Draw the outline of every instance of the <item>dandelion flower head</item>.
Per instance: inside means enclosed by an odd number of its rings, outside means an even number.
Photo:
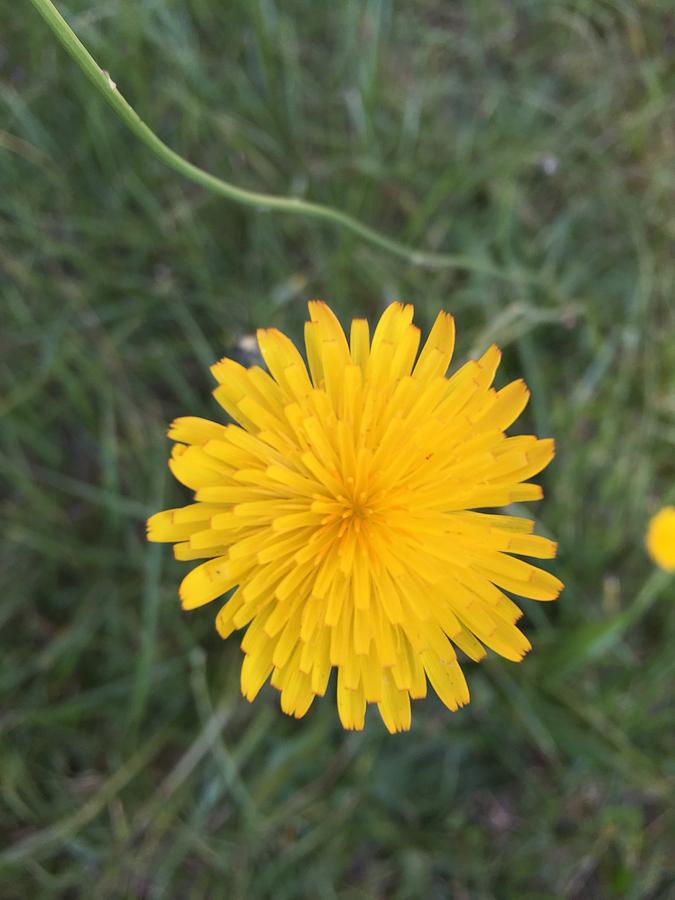
[[[646,537],[646,543],[649,554],[657,565],[669,572],[675,572],[675,506],[666,506],[654,515],[649,524]]]
[[[177,560],[204,560],[185,576],[179,591],[184,609],[197,608],[235,589],[217,614],[216,627],[223,638],[244,627],[241,690],[252,701],[268,678],[280,694],[282,711],[300,718],[327,689],[332,668],[337,669],[337,708],[344,728],[363,729],[366,704],[376,704],[390,733],[410,728],[411,700],[425,697],[428,683],[451,711],[469,702],[469,692],[455,649],[478,662],[489,648],[510,660],[520,661],[531,645],[516,623],[522,612],[508,594],[544,601],[556,598],[563,585],[556,577],[513,555],[546,559],[555,556],[556,543],[534,533],[531,519],[479,511],[542,498],[541,487],[526,480],[540,472],[554,456],[553,440],[503,433],[523,411],[530,393],[520,379],[497,391],[491,386],[501,357],[496,345],[446,378],[454,346],[454,321],[441,311],[422,349],[411,305],[391,304],[381,316],[371,340],[367,320],[355,319],[348,340],[329,306],[313,300],[305,328],[306,364],[293,342],[276,329],[260,329],[256,337],[268,372],[225,358],[211,368],[218,385],[213,395],[235,423],[221,424],[195,417],[178,418],[168,431],[175,444],[169,464],[175,477],[194,492],[195,503],[156,514],[148,522],[149,540],[174,542]]]

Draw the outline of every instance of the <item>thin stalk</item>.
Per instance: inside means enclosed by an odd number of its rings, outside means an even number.
[[[54,34],[90,81],[128,127],[157,157],[180,174],[212,192],[242,205],[255,208],[259,211],[278,211],[324,221],[354,234],[371,244],[413,265],[431,268],[449,268],[478,272],[511,281],[523,283],[538,283],[542,280],[528,273],[507,272],[495,266],[460,255],[429,253],[418,250],[386,236],[344,212],[325,205],[306,201],[296,197],[273,195],[240,188],[194,165],[169,147],[149,128],[123,96],[109,74],[100,67],[50,0],[30,0]]]

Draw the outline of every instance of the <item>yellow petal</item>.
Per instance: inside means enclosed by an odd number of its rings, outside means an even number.
[[[210,602],[235,586],[238,582],[241,572],[223,556],[204,563],[191,570],[181,583],[179,593],[183,608],[187,610],[193,609]]]
[[[271,642],[254,654],[246,654],[241,668],[241,693],[248,701],[253,701],[271,673],[273,668],[271,659],[273,646]]]
[[[351,324],[350,341],[350,352],[352,360],[357,367],[358,365],[365,376],[370,351],[369,334],[369,328],[367,320],[363,319],[354,319]]]
[[[406,690],[398,690],[390,678],[385,674],[383,678],[382,691],[382,698],[378,704],[378,710],[387,729],[391,734],[409,730],[411,723],[410,697]]]
[[[469,701],[469,692],[467,684],[461,669],[456,661],[443,662],[431,651],[425,651],[422,655],[422,659],[425,670],[430,682],[440,699],[449,709],[456,711],[458,707],[466,705]]]
[[[309,301],[308,306],[311,320],[317,327],[322,349],[330,345],[334,345],[338,353],[339,358],[344,366],[348,363],[350,358],[349,349],[344,332],[337,318],[328,305],[321,301]]]
[[[154,542],[167,542],[184,540],[203,527],[202,523],[196,522],[176,523],[175,516],[178,510],[170,509],[155,514],[147,520],[147,540]]]
[[[174,544],[173,550],[175,559],[179,561],[193,561],[199,559],[205,559],[218,557],[226,555],[228,551],[227,547],[223,545],[219,546],[215,546],[207,549],[195,549],[191,547],[190,542],[182,542]]]
[[[225,426],[203,418],[195,417],[181,417],[173,421],[168,432],[168,437],[175,441],[190,444],[202,445],[213,439],[222,439],[227,430]]]
[[[238,588],[221,608],[216,617],[216,629],[221,638],[226,639],[235,630],[234,617],[244,604],[244,598],[241,588]]]
[[[494,403],[490,405],[484,414],[475,421],[475,426],[480,429],[484,425],[492,429],[496,428],[503,430],[513,423],[520,415],[528,403],[530,393],[525,384],[522,380],[516,380],[502,389],[496,394]]]
[[[420,382],[427,382],[440,375],[444,376],[450,363],[454,349],[455,335],[455,329],[453,317],[440,310],[413,371],[413,377]]]
[[[356,689],[351,690],[346,688],[344,670],[341,666],[338,671],[337,694],[338,711],[342,725],[347,730],[363,730],[364,725],[366,704],[364,690],[360,684]]]
[[[194,490],[219,483],[228,470],[218,462],[212,459],[198,446],[187,447],[181,444],[176,444],[173,449],[169,462],[169,466],[175,478],[183,484]]]
[[[556,599],[564,586],[560,580],[550,573],[502,553],[487,553],[477,560],[477,568],[485,573],[490,579],[503,588],[519,595],[533,599],[544,601]]]
[[[293,343],[284,335],[276,329],[259,329],[257,333],[259,347],[264,360],[270,373],[288,396],[298,399],[303,399],[310,391],[312,386],[303,360]]]

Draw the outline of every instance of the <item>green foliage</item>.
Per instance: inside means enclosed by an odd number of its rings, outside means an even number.
[[[671,4],[633,0],[480,0],[476,3],[288,0],[142,0],[61,7],[93,54],[152,128],[188,159],[242,186],[330,203],[395,237],[427,250],[457,253],[501,273],[413,268],[324,225],[234,206],[178,179],[133,138],[72,64],[29,5],[0,0],[0,282],[3,326],[0,335],[0,470],[2,477],[0,728],[0,896],[5,897],[255,897],[665,898],[675,891],[673,789],[675,785],[675,583],[651,567],[642,548],[646,520],[659,505],[675,499],[675,319],[672,16]],[[371,711],[364,734],[343,734],[331,700],[318,702],[301,723],[282,716],[270,688],[251,707],[239,697],[237,640],[219,641],[210,607],[186,616],[177,605],[179,566],[166,548],[144,542],[144,516],[187,498],[167,475],[165,427],[177,414],[218,415],[206,367],[263,324],[300,336],[307,298],[327,299],[343,317],[378,314],[389,299],[412,301],[425,328],[441,306],[456,314],[461,360],[497,341],[506,350],[502,379],[524,375],[534,393],[524,426],[558,439],[558,457],[547,474],[539,528],[561,539],[556,570],[568,585],[558,605],[522,604],[534,650],[520,667],[496,658],[467,669],[473,704],[453,716],[432,699],[415,705],[411,733],[390,738]]]

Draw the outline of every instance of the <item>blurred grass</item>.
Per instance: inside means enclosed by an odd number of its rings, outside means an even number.
[[[68,60],[31,9],[0,0],[0,269],[3,326],[0,335],[1,596],[0,893],[1,897],[590,897],[665,898],[675,894],[673,787],[675,783],[675,586],[649,565],[641,545],[646,519],[659,504],[675,500],[675,350],[673,12],[668,2],[491,0],[471,4],[363,2],[156,0],[61,6],[80,35],[147,122],[184,156],[240,185],[332,203],[401,239],[537,278],[529,285],[473,273],[413,269],[325,227],[235,208],[176,178],[134,141]],[[166,472],[165,425],[178,414],[217,415],[206,367],[260,325],[277,325],[299,338],[306,298],[330,300],[342,316],[375,315],[394,297],[413,302],[425,327],[442,305],[457,316],[461,359],[497,340],[506,351],[503,378],[524,375],[534,392],[526,424],[558,439],[559,456],[547,475],[539,527],[561,539],[557,570],[569,586],[555,608],[524,603],[534,651],[518,668],[498,658],[468,669],[473,704],[454,716],[432,699],[415,705],[412,733],[390,739],[372,713],[364,735],[341,733],[331,701],[317,703],[302,723],[283,718],[271,688],[251,707],[238,696],[238,641],[220,642],[209,609],[187,616],[179,611],[176,590],[182,567],[161,547],[144,544],[143,521],[148,512],[186,500]]]

